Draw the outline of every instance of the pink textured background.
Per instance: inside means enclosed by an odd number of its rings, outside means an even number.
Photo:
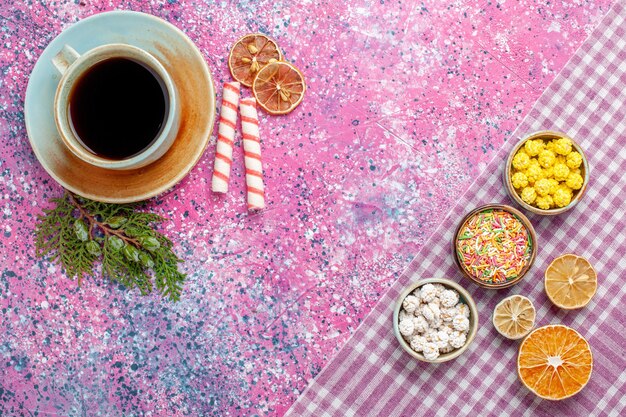
[[[306,385],[342,345],[428,237],[457,196],[484,167],[545,88],[608,9],[611,0],[560,2],[537,1],[405,2],[383,0],[222,2],[36,1],[29,4],[0,0],[2,27],[0,49],[0,188],[2,216],[0,250],[0,415],[282,415]],[[261,117],[268,206],[266,212],[250,216],[245,211],[243,167],[235,163],[230,194],[220,200],[208,192],[213,150],[211,146],[193,172],[170,193],[149,202],[149,209],[171,218],[164,230],[175,243],[189,276],[181,302],[174,304],[129,292],[96,278],[78,288],[54,264],[34,258],[33,237],[34,218],[49,199],[63,192],[37,162],[27,141],[23,113],[23,100],[30,71],[44,47],[66,27],[86,16],[113,9],[137,10],[157,15],[185,31],[207,59],[217,85],[230,78],[225,61],[231,43],[246,32],[259,31],[272,35],[307,78],[309,90],[301,106],[288,117]],[[235,160],[242,160],[240,147],[235,149]]]

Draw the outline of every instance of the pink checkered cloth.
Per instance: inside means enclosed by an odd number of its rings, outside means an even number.
[[[384,296],[341,351],[327,365],[287,412],[287,416],[446,416],[471,415],[588,416],[626,416],[626,64],[626,1],[620,0],[543,94],[508,142],[465,194],[400,278]],[[491,202],[512,203],[505,193],[501,175],[505,158],[519,138],[531,132],[546,129],[563,131],[577,140],[587,152],[591,174],[587,194],[575,208],[560,216],[529,216],[536,229],[539,248],[534,266],[522,282],[507,290],[485,290],[463,279],[453,261],[451,239],[458,221],[472,208]],[[590,382],[578,395],[560,402],[542,400],[525,388],[518,379],[516,368],[517,353],[520,342],[507,340],[497,334],[491,322],[491,314],[498,301],[511,294],[525,294],[537,307],[537,326],[560,323],[576,328],[590,343],[594,359],[594,367]],[[453,361],[437,365],[415,361],[400,348],[392,329],[393,306],[401,291],[412,282],[427,277],[448,277],[461,283],[477,302],[479,313],[479,330],[473,343],[465,353]],[[586,256],[597,270],[599,285],[596,295],[586,308],[569,312],[553,306],[544,293],[543,272],[555,257],[570,252]]]

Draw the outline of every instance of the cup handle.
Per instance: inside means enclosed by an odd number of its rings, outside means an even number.
[[[63,75],[67,69],[80,55],[77,51],[75,51],[72,47],[68,45],[64,45],[61,51],[52,59],[52,63],[60,74]]]

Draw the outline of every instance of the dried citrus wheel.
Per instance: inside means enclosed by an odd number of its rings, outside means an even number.
[[[273,62],[262,68],[257,74],[253,82],[252,89],[255,97],[259,105],[269,113],[276,115],[289,113],[300,104],[306,90],[306,86],[303,75],[296,67],[289,63],[285,62]]]
[[[571,254],[566,254],[555,259],[548,267],[545,273],[545,290],[547,295],[554,304],[565,309],[575,309],[583,307],[588,304],[595,293],[597,288],[597,274],[589,262],[585,258]]]
[[[578,332],[564,325],[548,325],[534,330],[521,343],[518,356],[518,374],[523,384],[541,398],[552,400],[559,400],[567,398],[579,392],[589,381],[593,366],[593,357],[588,343]]]
[[[526,297],[519,295],[514,295],[504,299],[495,307],[492,321],[497,331],[506,338],[513,339],[518,339],[528,334],[534,326],[536,311],[531,301]]]
[[[261,34],[248,34],[238,40],[232,48],[229,56],[228,63],[230,71],[233,77],[247,87],[251,86],[254,79],[259,70],[270,62],[279,61],[283,58],[276,42],[265,35]]]

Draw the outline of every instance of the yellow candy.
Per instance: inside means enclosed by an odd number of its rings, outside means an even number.
[[[573,195],[573,190],[567,186],[564,182],[561,182],[557,188],[558,189],[562,189],[568,193],[569,193],[570,197]]]
[[[552,186],[551,182],[547,179],[543,178],[544,179],[540,179],[534,184],[534,188],[536,192],[539,196],[544,196],[550,194]]]
[[[515,188],[519,189],[527,186],[528,184],[528,180],[526,176],[523,172],[516,172],[511,178],[512,183],[514,187]]]
[[[561,155],[557,155],[555,159],[554,165],[555,164],[566,164],[566,157]]]
[[[530,158],[523,150],[519,150],[516,154],[513,159],[512,164],[515,169],[520,170],[520,171],[525,169],[529,167],[530,162]]]
[[[573,151],[567,155],[566,162],[567,166],[571,169],[577,168],[581,165],[582,161],[582,157],[580,153]]]
[[[548,179],[553,177],[553,167],[551,166],[552,167],[545,168],[542,170],[543,176],[544,178],[548,178]]]
[[[557,154],[564,155],[564,156],[569,154],[572,150],[572,143],[570,139],[566,138],[561,138],[556,141],[556,142],[554,146],[554,150]]]
[[[534,188],[529,187],[525,187],[522,191],[521,196],[522,200],[529,204],[532,204],[535,200],[537,196]]]
[[[559,182],[553,178],[549,178],[548,180],[550,181],[551,186],[550,191],[551,189],[550,194],[552,194],[555,192],[559,185]]]
[[[558,190],[562,190],[568,193],[571,199],[572,195],[573,197],[574,190],[573,190],[567,186],[565,182],[560,182],[558,187],[555,189],[555,193]]]
[[[554,165],[553,172],[554,178],[559,181],[566,181],[570,173],[570,171],[566,164],[558,163]]]
[[[529,140],[524,144],[524,148],[526,152],[529,156],[535,156],[539,154],[539,152],[543,150],[545,146],[545,144],[542,139],[538,139],[536,140]]]
[[[546,144],[545,149],[551,150],[554,151],[556,142],[555,140],[551,140]]]
[[[566,185],[573,190],[577,190],[581,188],[583,184],[583,179],[581,175],[579,174],[574,173],[570,173],[566,181]]]
[[[542,170],[539,166],[533,165],[532,165],[528,167],[528,168],[525,172],[527,180],[530,183],[534,183],[540,179],[543,178],[543,174]]]
[[[564,207],[568,205],[571,201],[572,196],[568,189],[559,186],[553,195],[553,200],[556,207]]]
[[[550,150],[546,149],[542,151],[541,151],[538,156],[538,161],[540,165],[544,168],[547,168],[553,165],[555,161],[556,157],[555,153]]]
[[[539,208],[545,210],[549,210],[554,204],[553,198],[549,195],[544,195],[546,196],[541,196],[536,198],[535,205]]]

